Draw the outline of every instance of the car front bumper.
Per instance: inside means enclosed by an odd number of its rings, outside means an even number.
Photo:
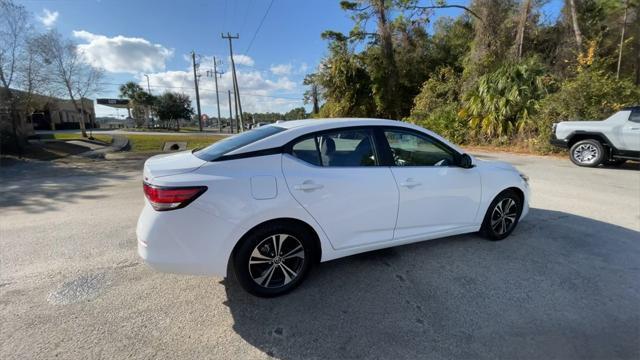
[[[552,136],[549,141],[551,145],[562,148],[568,148],[568,141],[564,139],[558,139]]]

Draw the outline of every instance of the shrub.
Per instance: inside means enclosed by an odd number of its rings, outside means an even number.
[[[502,66],[495,71],[481,76],[476,83],[464,97],[464,105],[459,115],[468,119],[473,132],[485,140],[498,140],[502,142],[512,140],[514,136],[525,133],[530,127],[531,116],[535,113],[539,101],[555,88],[555,80],[547,75],[546,69],[538,60],[531,58],[519,63],[507,64]]]

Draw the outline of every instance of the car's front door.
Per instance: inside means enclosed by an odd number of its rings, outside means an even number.
[[[355,128],[317,134],[301,139],[292,145],[290,153],[284,154],[282,162],[283,172],[290,192],[297,201],[321,226],[335,249],[344,249],[379,243],[392,240],[397,214],[398,192],[393,175],[388,167],[379,165],[379,157],[374,145],[372,129],[364,128]]]
[[[392,163],[391,169],[399,188],[400,196],[398,217],[394,240],[411,239],[418,239],[423,236],[462,229],[474,225],[481,197],[481,181],[477,168],[464,168],[457,166],[459,154],[433,137],[417,131],[397,128],[384,128],[384,135],[391,153]]]

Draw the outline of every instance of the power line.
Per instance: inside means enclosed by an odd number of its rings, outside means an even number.
[[[243,96],[264,97],[268,98],[285,99],[298,100],[302,99],[302,95],[299,97],[294,97],[280,96],[268,95],[252,93],[243,92]],[[159,85],[151,85],[150,88],[171,89],[185,89],[189,90],[193,89],[193,86],[181,86]],[[206,91],[207,92],[215,92],[215,89],[211,88],[206,88],[203,87],[199,88],[200,92]],[[101,85],[114,86],[120,86],[123,84],[115,83],[106,83],[102,83],[98,83]]]
[[[249,44],[244,53],[246,55],[250,49],[254,41],[264,22],[275,0],[271,0],[271,1],[267,9],[258,26]]]

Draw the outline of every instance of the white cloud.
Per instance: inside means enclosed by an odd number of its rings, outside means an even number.
[[[59,12],[55,11],[51,11],[45,8],[42,12],[42,15],[37,16],[37,18],[46,28],[50,28],[54,26],[59,16]]]
[[[235,54],[237,55],[234,55],[234,60],[236,65],[240,65],[253,66],[255,62],[252,58],[246,55],[239,54]]]
[[[81,31],[73,31],[73,36],[87,42],[78,45],[78,50],[82,52],[87,62],[96,67],[102,68],[109,72],[118,73],[134,73],[161,71],[165,69],[166,60],[173,55],[173,50],[166,48],[159,44],[153,44],[147,40],[142,38],[128,37],[120,36],[110,37],[94,34],[83,30]]]
[[[287,75],[291,73],[292,69],[292,65],[290,64],[280,64],[278,65],[274,65],[270,67],[270,70],[273,74],[278,75]]]
[[[299,73],[302,74],[306,74],[309,68],[308,64],[304,62],[302,62],[299,67]]]

